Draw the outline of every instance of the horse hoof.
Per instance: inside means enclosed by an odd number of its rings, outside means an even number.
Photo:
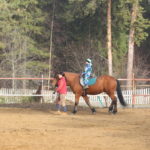
[[[72,113],[72,114],[76,114],[77,112],[75,109]]]
[[[97,112],[92,112],[92,115],[95,115],[96,113]]]
[[[112,115],[113,113],[114,115],[118,112],[116,111],[112,111]]]
[[[95,108],[90,109],[92,110],[92,114],[95,114],[96,112]]]
[[[110,107],[108,110],[108,112],[112,112],[113,111],[113,107]]]
[[[108,110],[108,113],[112,113],[112,110]]]

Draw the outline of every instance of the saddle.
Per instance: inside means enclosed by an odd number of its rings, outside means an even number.
[[[86,96],[87,94],[87,89],[88,87],[85,87],[84,83],[84,79],[81,75],[80,80],[80,84],[82,85],[83,89],[83,94],[81,95]],[[88,81],[88,82],[87,86],[88,86],[92,85],[96,83],[96,79],[98,78],[94,77],[90,77]]]
[[[96,83],[96,79],[98,79],[94,77],[94,79],[92,76],[90,79],[89,77],[88,86],[92,85]],[[82,76],[80,79],[80,83],[83,87],[84,85],[84,80]]]

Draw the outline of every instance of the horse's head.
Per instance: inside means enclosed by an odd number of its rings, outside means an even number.
[[[58,81],[60,77],[58,76],[60,75],[65,77],[67,84],[67,86],[73,86],[77,83],[78,85],[78,82],[77,82],[80,75],[76,73],[65,72],[61,72],[56,74],[55,75],[53,79],[53,80],[50,81],[50,85],[52,90],[54,90],[57,86]]]
[[[54,90],[58,85],[58,81],[63,75],[64,77],[64,73],[62,72],[55,74],[54,77],[50,82],[51,89]]]
[[[55,75],[50,81],[50,89],[53,90],[57,87],[58,79],[57,75]]]
[[[57,79],[56,78],[52,78],[54,79],[50,80],[50,89],[53,90],[57,87]]]

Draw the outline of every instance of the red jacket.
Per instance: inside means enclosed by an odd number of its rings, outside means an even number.
[[[58,86],[56,90],[59,94],[66,94],[67,92],[67,87],[65,77],[62,77],[62,78],[58,80]]]

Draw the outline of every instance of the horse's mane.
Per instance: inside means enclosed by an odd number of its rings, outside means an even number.
[[[78,73],[66,72],[64,72],[65,77],[67,80],[71,79],[71,80],[75,78],[80,76],[80,74]]]
[[[66,74],[73,75],[79,75],[79,73],[68,72],[64,72],[64,74],[65,74],[68,75]]]

